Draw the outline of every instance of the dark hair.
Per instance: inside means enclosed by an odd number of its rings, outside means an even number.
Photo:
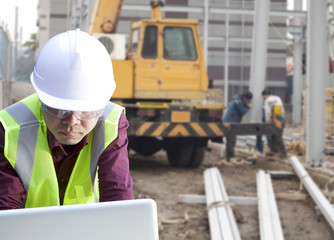
[[[271,93],[271,91],[267,88],[265,88],[262,92],[262,96],[266,95],[270,95]]]
[[[249,91],[245,92],[240,96],[243,98],[247,98],[245,99],[251,100],[253,98],[253,94]]]

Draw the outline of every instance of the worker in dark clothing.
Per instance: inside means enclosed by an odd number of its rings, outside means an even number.
[[[232,100],[230,102],[223,118],[223,122],[226,123],[240,123],[242,120],[243,116],[247,113],[250,108],[250,104],[253,97],[252,93],[248,91],[239,96],[240,95],[237,95],[233,96]],[[228,161],[235,156],[234,148],[236,143],[236,136],[232,134],[227,134],[226,139],[226,160]]]

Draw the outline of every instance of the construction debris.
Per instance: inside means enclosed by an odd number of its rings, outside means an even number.
[[[301,156],[305,155],[306,151],[306,146],[304,141],[300,138],[300,139],[296,141],[294,140],[290,141],[285,143],[287,152],[288,152],[295,155]]]

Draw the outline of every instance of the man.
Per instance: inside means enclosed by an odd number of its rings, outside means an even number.
[[[223,122],[226,123],[240,123],[242,119],[243,116],[247,113],[250,108],[250,104],[253,96],[251,92],[247,91],[240,96],[238,95],[233,96],[232,100],[230,102],[223,118]],[[232,134],[227,134],[226,139],[226,160],[228,161],[235,156],[234,148],[236,143],[236,136]]]
[[[264,100],[263,111],[264,116],[263,117],[265,123],[272,123],[273,119],[273,110],[274,106],[281,106],[282,112],[282,134],[283,136],[283,131],[285,124],[284,111],[284,107],[282,101],[280,97],[272,94],[270,90],[266,88],[262,91],[262,95]],[[272,142],[274,135],[270,135],[266,137],[268,138],[267,139],[268,146],[270,150],[271,151],[275,150],[273,148]],[[281,153],[286,156],[286,150],[285,145],[283,140],[282,138],[281,145]]]
[[[129,172],[129,165],[127,151],[128,138],[125,131],[129,125],[124,112],[124,108],[109,101],[115,89],[113,70],[110,57],[103,45],[92,36],[77,29],[56,35],[47,42],[39,54],[34,70],[30,77],[36,93],[8,107],[0,112],[0,209],[8,209],[88,203],[100,201],[108,201],[133,199],[132,182]]]

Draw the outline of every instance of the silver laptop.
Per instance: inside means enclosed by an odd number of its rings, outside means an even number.
[[[159,240],[158,229],[157,207],[155,201],[151,199],[139,199],[135,200],[130,200],[87,204],[47,207],[25,209],[9,210],[4,210],[0,211],[0,239],[5,240],[96,240]]]

